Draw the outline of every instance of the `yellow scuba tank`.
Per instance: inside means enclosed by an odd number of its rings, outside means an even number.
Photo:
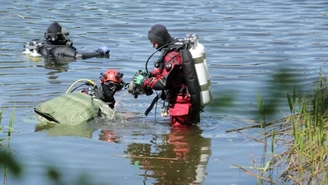
[[[201,106],[203,107],[209,103],[210,103],[211,99],[212,99],[211,84],[206,58],[206,56],[205,47],[199,42],[198,37],[197,35],[193,34],[192,35],[188,34],[186,36],[186,40],[190,41],[191,46],[189,50],[191,54],[194,61],[197,75],[200,87],[201,93],[200,92],[201,102]]]

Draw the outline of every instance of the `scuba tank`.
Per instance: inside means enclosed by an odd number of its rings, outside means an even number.
[[[189,50],[191,54],[194,61],[195,66],[198,80],[200,86],[201,94],[200,93],[201,101],[201,106],[203,107],[209,103],[211,103],[210,102],[212,98],[211,87],[210,89],[211,84],[210,77],[208,72],[208,68],[206,59],[206,55],[205,48],[198,40],[198,36],[194,34],[190,35],[191,34],[187,34],[185,39],[190,42],[191,46]]]

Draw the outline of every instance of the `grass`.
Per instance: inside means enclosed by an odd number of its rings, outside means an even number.
[[[18,177],[21,175],[22,169],[21,165],[14,159],[11,153],[10,146],[10,142],[11,134],[13,130],[14,116],[14,109],[13,109],[10,120],[9,125],[9,127],[7,137],[7,143],[6,147],[3,143],[4,139],[2,137],[1,140],[0,161],[0,165],[1,163],[4,167],[4,173],[3,184],[6,185],[8,184],[7,179],[9,171],[16,177]],[[0,121],[2,120],[2,116],[3,112],[2,110],[0,113]],[[0,127],[0,131],[2,131],[3,130],[3,126]],[[1,121],[0,124],[1,125]]]
[[[265,181],[271,184],[320,185],[328,184],[328,160],[327,162],[328,144],[327,140],[328,138],[328,79],[324,79],[320,73],[318,81],[313,89],[311,96],[301,96],[296,94],[295,89],[291,94],[287,94],[287,98],[290,111],[290,116],[271,122],[266,122],[265,117],[264,104],[262,99],[258,96],[258,106],[260,117],[260,122],[259,124],[237,129],[226,131],[228,132],[239,131],[244,129],[257,128],[261,128],[261,135],[262,139],[256,140],[263,143],[264,147],[262,160],[260,166],[254,168],[254,166],[248,168],[236,166],[247,174],[254,176],[259,179],[258,184],[262,184]],[[282,146],[285,150],[279,153],[275,153],[275,146]],[[267,139],[271,139],[271,151],[267,153]],[[273,171],[277,172],[276,176],[273,176]],[[257,173],[252,172],[254,169],[258,171]],[[254,164],[257,161],[253,160]]]
[[[287,166],[281,175],[281,178],[285,181],[291,181],[295,184],[328,184],[327,174],[328,171],[327,160],[328,142],[327,144],[328,129],[327,120],[328,116],[327,101],[327,85],[323,85],[324,81],[320,73],[320,77],[316,87],[313,93],[313,97],[310,100],[306,97],[297,98],[295,94],[291,95],[288,95],[288,100],[290,108],[291,116],[289,116],[283,124],[281,130],[284,129],[285,134],[288,134],[290,139],[285,140],[286,145],[288,148],[283,159],[285,159]]]

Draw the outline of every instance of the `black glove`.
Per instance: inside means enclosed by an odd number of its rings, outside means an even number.
[[[140,94],[144,94],[144,90],[143,86],[138,85],[134,83],[134,80],[130,81],[130,83],[127,83],[129,84],[125,86],[125,87],[129,93],[133,95],[135,97],[133,98],[138,98],[139,93]]]
[[[145,93],[148,97],[149,96],[153,94],[153,90],[149,88],[145,88]]]

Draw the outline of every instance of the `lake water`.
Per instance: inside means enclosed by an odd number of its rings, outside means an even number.
[[[228,129],[246,126],[256,121],[257,103],[256,97],[258,93],[266,100],[276,100],[279,111],[272,119],[288,115],[288,108],[285,96],[275,97],[280,91],[284,95],[288,92],[282,91],[271,82],[275,80],[274,76],[281,67],[288,68],[293,76],[292,80],[286,78],[286,84],[300,86],[308,90],[317,78],[320,70],[327,73],[328,49],[328,0],[262,0],[174,1],[170,0],[158,1],[141,0],[131,1],[95,1],[91,0],[45,1],[38,0],[24,1],[20,0],[12,1],[0,0],[0,108],[4,110],[2,124],[5,128],[1,137],[5,137],[11,114],[14,108],[14,133],[11,139],[11,148],[17,157],[24,165],[24,176],[20,179],[9,178],[9,185],[27,184],[40,185],[49,184],[44,169],[52,165],[61,170],[65,183],[72,184],[82,174],[86,174],[94,184],[124,185],[129,184],[156,184],[253,185],[257,183],[256,179],[231,166],[238,165],[245,167],[260,166],[263,145],[248,137],[260,135],[260,131],[255,129],[239,133],[225,133]],[[90,124],[72,128],[63,126],[59,126],[44,132],[36,132],[35,127],[39,123],[32,109],[39,104],[63,94],[74,81],[85,78],[98,82],[99,73],[109,68],[117,69],[124,73],[124,80],[128,82],[138,69],[144,69],[146,60],[154,51],[147,38],[147,33],[150,27],[156,23],[165,24],[173,37],[183,37],[188,33],[195,33],[206,48],[212,86],[212,91],[215,98],[223,98],[230,94],[233,98],[231,105],[222,107],[208,106],[202,114],[200,126],[179,132],[170,131],[166,119],[159,116],[160,104],[146,118],[143,114],[153,97],[140,96],[137,100],[124,90],[117,94],[117,109],[121,112],[132,112],[135,118],[122,122],[111,122],[104,120],[96,120]],[[46,28],[54,21],[59,21],[70,33],[70,37],[79,52],[93,51],[102,45],[111,48],[111,58],[96,58],[60,64],[55,64],[44,60],[24,56],[22,52],[25,42],[35,39],[42,39]],[[153,58],[148,67],[152,68]]]

